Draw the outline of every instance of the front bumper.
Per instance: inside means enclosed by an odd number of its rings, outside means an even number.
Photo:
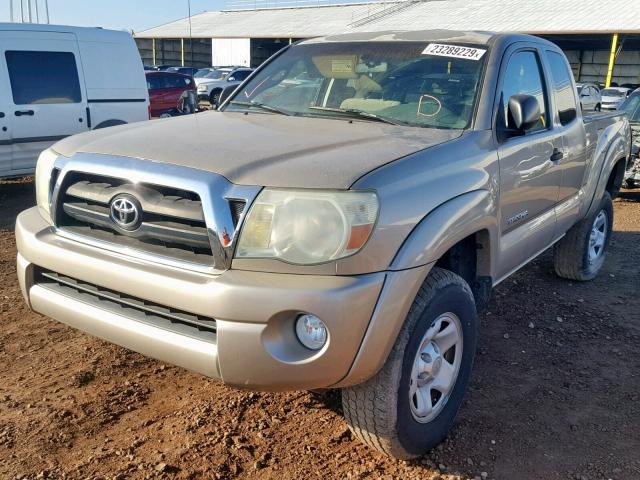
[[[222,380],[231,385],[264,390],[310,389],[349,384],[349,376],[362,381],[375,372],[383,362],[390,347],[389,337],[399,330],[412,299],[413,284],[419,284],[428,270],[424,268],[400,272],[383,272],[357,276],[292,275],[229,270],[219,275],[187,271],[104,250],[59,236],[42,218],[35,207],[19,214],[16,223],[19,281],[26,300],[34,310],[81,330],[146,355]],[[140,321],[128,308],[116,309],[88,301],[82,296],[53,290],[37,282],[40,268],[150,302],[215,319],[218,327],[214,337],[188,333]],[[322,350],[315,352],[305,349],[294,336],[294,321],[300,313],[312,313],[326,322],[330,338]],[[379,297],[384,299],[385,305],[377,305]],[[367,343],[376,347],[366,349]]]

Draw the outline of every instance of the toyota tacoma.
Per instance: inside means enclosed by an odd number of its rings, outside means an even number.
[[[379,450],[401,459],[419,456],[442,440],[453,423],[471,373],[478,334],[478,312],[487,304],[492,288],[550,247],[557,275],[577,282],[593,279],[603,265],[613,223],[612,201],[620,188],[630,150],[630,127],[624,116],[615,112],[583,117],[569,63],[558,46],[534,36],[450,31],[350,33],[302,41],[280,51],[222,100],[220,111],[110,128],[64,139],[40,155],[36,174],[37,206],[22,212],[17,219],[18,273],[23,295],[33,310],[122,346],[242,388],[264,390],[341,388],[344,416],[358,439]]]

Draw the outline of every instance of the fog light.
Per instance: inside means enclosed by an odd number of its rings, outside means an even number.
[[[304,346],[312,350],[319,350],[325,345],[327,338],[327,329],[325,324],[317,316],[306,314],[298,317],[296,324],[296,333],[299,340]]]

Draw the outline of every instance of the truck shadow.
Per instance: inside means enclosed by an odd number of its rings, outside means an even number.
[[[624,189],[620,191],[619,198],[626,201],[640,202],[640,189],[634,189],[632,190]]]
[[[15,220],[18,213],[36,204],[35,195],[35,185],[32,177],[25,177],[16,179],[0,180],[0,229],[5,230],[13,229],[15,226]]]

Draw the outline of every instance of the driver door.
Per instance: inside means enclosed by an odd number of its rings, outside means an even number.
[[[539,52],[535,46],[513,49],[507,55],[501,75],[500,102],[496,128],[497,132],[513,129],[508,110],[508,99],[515,94],[526,94],[536,97],[540,106],[541,117],[537,124],[518,135],[513,134],[500,139],[498,150],[500,173],[500,214],[499,221],[501,233],[499,279],[509,274],[549,245],[553,237],[555,225],[555,210],[562,175],[558,163],[562,156],[563,143],[562,132],[554,129],[550,111],[549,90]]]

